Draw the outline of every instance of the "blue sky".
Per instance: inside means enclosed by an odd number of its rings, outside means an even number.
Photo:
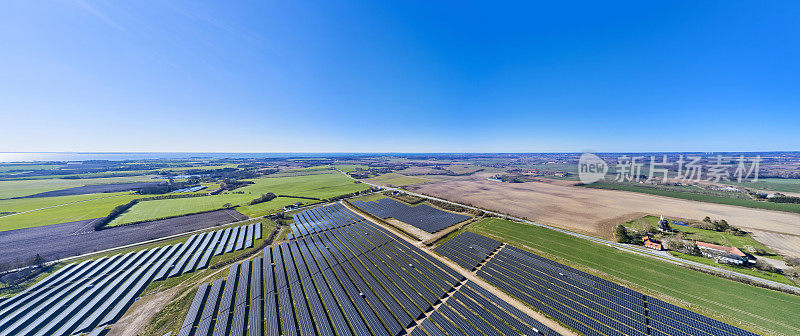
[[[362,1],[237,1],[197,2],[52,0],[48,1],[9,1],[0,4],[0,83],[0,151],[397,152],[471,152],[800,150],[800,28],[800,6],[791,2],[699,1],[564,2]]]

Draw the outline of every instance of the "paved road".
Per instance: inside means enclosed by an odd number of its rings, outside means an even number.
[[[406,190],[360,181],[361,182],[372,186],[379,187],[389,190],[394,190],[416,196],[447,203],[470,209],[479,210],[495,216],[529,224],[557,231],[566,234],[616,248],[623,251],[660,260],[682,266],[686,266],[700,269],[732,277],[743,279],[764,285],[773,288],[778,288],[800,294],[800,287],[792,286],[744,274],[730,270],[695,262],[689,261],[656,251],[638,247],[633,245],[619,243],[554,227],[533,222],[528,220],[507,215],[489,210],[463,204],[439,198],[412,192]],[[347,174],[337,169],[341,173],[356,181]]]

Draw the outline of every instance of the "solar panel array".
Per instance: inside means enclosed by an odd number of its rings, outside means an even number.
[[[352,224],[363,219],[351,211],[340,204],[336,203],[323,207],[317,207],[299,212],[294,215],[294,222],[291,227],[293,237],[300,237]]]
[[[569,267],[526,251],[506,245],[494,254],[477,272],[478,276],[563,323],[586,335],[663,335],[692,336],[697,335],[750,336],[755,334],[673,305],[584,272]],[[437,251],[468,269],[474,269],[484,258],[485,251],[497,249],[499,242],[470,232],[465,232],[440,246]],[[467,249],[467,246],[483,245],[479,248]]]
[[[449,258],[464,268],[472,271],[480,264],[489,257],[490,254],[499,248],[502,244],[499,242],[483,236],[470,232],[466,231],[450,239],[445,243],[433,249],[438,253]]]
[[[232,265],[228,277],[200,287],[197,292],[178,335],[304,335],[404,335],[410,332],[415,335],[557,335],[534,319],[466,279],[460,274],[437,259],[380,227],[369,222],[337,204],[308,211],[315,216],[313,222],[302,214],[297,238],[268,247],[255,260]],[[306,234],[302,233],[300,226],[306,228]]]
[[[80,333],[103,334],[106,326],[115,323],[151,282],[188,273],[208,267],[213,252],[220,251],[217,247],[236,237],[230,233],[232,228],[192,235],[186,242],[145,250],[110,256],[67,265],[19,294],[0,302],[0,335],[68,335]],[[260,236],[260,225],[251,224],[238,227],[245,234],[252,231],[257,234],[245,236],[251,245],[256,236]]]
[[[423,230],[429,233],[434,233],[468,219],[472,217],[466,215],[453,213],[441,210],[430,206],[426,204],[414,206],[409,206],[396,200],[389,198],[385,198],[372,202],[356,201],[350,202],[361,209],[377,217],[385,219],[390,217],[401,221]]]

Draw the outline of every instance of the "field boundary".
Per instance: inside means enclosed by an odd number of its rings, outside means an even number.
[[[640,255],[685,267],[689,265],[705,270],[716,276],[727,275],[729,279],[748,284],[761,283],[761,287],[796,295],[800,295],[800,287],[792,286],[736,272],[685,260],[675,257],[658,255],[653,251],[649,251],[641,250],[625,244],[618,243],[603,239],[539,223],[490,210],[443,199],[398,188],[383,186],[361,181],[364,183],[389,190],[404,192],[417,196],[448,203],[470,209],[483,211],[488,214],[505,219],[549,229],[576,237],[588,240],[627,252]]]

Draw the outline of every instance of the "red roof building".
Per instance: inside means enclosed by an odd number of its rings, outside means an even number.
[[[652,249],[659,250],[659,251],[664,250],[663,245],[658,241],[649,237],[650,236],[646,236],[644,237],[643,238],[644,246]]]

